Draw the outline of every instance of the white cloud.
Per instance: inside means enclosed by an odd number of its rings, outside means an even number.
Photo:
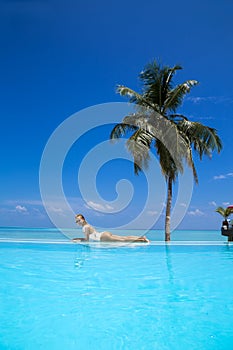
[[[233,177],[233,173],[230,172],[230,173],[225,174],[217,175],[212,178],[215,180],[220,180],[229,178]]]
[[[24,213],[28,212],[27,208],[25,206],[17,205],[15,208],[16,211],[20,213]]]
[[[192,120],[200,121],[205,120],[205,121],[208,120],[212,120],[215,119],[211,116],[205,116],[207,115],[203,116],[199,116],[189,115],[189,119]]]
[[[189,97],[191,96],[185,98],[187,99],[185,100],[190,101],[194,103],[199,103],[207,100],[205,99],[207,98],[201,97]]]
[[[148,212],[147,210],[147,214],[150,216],[153,216],[159,213],[157,211],[149,210]]]
[[[52,212],[59,213],[63,213],[63,210],[61,208],[53,207],[49,207],[49,208]]]
[[[189,211],[187,214],[191,216],[202,216],[205,214],[203,212],[198,209],[197,209],[193,211]]]
[[[22,205],[16,204],[20,201],[18,200],[8,200],[4,202],[8,205],[6,206],[13,205],[16,207],[12,210],[11,208],[5,208],[5,211],[12,212],[25,213],[29,214],[41,213],[39,209],[42,209],[43,211],[43,205],[42,201],[38,200],[21,200]],[[59,207],[59,203],[49,203],[49,205],[48,206],[52,213],[53,212],[63,214],[63,212],[62,208]],[[26,203],[27,207],[25,205]],[[35,208],[38,207],[40,208]]]
[[[186,209],[187,205],[186,203],[181,203],[179,204],[181,207],[185,207]]]
[[[216,207],[217,205],[215,201],[211,201],[210,203],[209,201],[209,205]]]
[[[195,97],[189,96],[185,98],[187,99],[185,100],[190,101],[196,104],[204,102],[210,102],[215,104],[222,103],[232,103],[233,101],[231,97],[223,96],[217,96],[199,97]]]
[[[4,201],[5,204],[10,205],[15,205],[20,202],[27,205],[34,205],[43,206],[43,204],[41,200],[28,200],[20,199],[17,199],[13,200],[8,200]]]
[[[59,207],[49,206],[48,209],[50,213],[55,213],[55,215],[57,215],[61,217],[66,217],[65,211],[61,208]]]
[[[213,179],[216,180],[226,179],[226,176],[224,175],[216,175],[218,176],[214,176]]]
[[[107,213],[109,210],[113,210],[113,207],[107,204],[103,204],[105,205],[91,201],[89,201],[88,200],[87,205],[86,207],[90,208],[104,212],[106,211]]]
[[[46,207],[52,208],[50,209],[55,212],[56,211],[58,212],[67,209],[67,202],[72,207],[76,208],[83,207],[83,201],[80,197],[75,198],[71,197],[66,197],[62,198],[53,198],[48,201],[46,201]],[[17,198],[19,199],[13,199],[4,201],[3,204],[9,206],[16,206],[20,202],[22,206],[35,207],[44,207],[44,203],[39,199],[21,199]]]

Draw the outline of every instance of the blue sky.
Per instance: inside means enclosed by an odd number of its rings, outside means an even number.
[[[50,227],[54,226],[43,207],[39,185],[39,170],[42,153],[49,138],[56,128],[69,117],[85,108],[105,103],[127,101],[115,93],[116,85],[121,84],[140,91],[138,75],[146,64],[155,58],[168,65],[180,64],[183,68],[176,76],[177,83],[193,78],[200,82],[186,98],[181,111],[191,119],[216,128],[223,143],[223,149],[220,155],[214,154],[212,159],[195,160],[199,181],[192,191],[192,197],[179,228],[186,229],[218,229],[222,218],[214,212],[216,206],[225,206],[233,203],[233,174],[232,151],[233,115],[232,67],[233,57],[233,3],[229,0],[212,0],[191,2],[183,1],[102,1],[52,1],[0,0],[0,7],[0,65],[1,165],[0,226]],[[94,146],[108,139],[111,126],[100,127],[81,137],[71,148],[64,163],[63,176],[65,197],[75,212],[83,212],[94,225],[105,227],[111,227],[138,215],[146,200],[145,175],[135,177],[129,160],[107,162],[97,176],[97,189],[105,201],[113,201],[116,196],[116,182],[123,178],[131,182],[134,189],[134,197],[126,209],[114,214],[106,213],[107,206],[89,198],[89,203],[84,201],[77,182],[78,170],[83,158]],[[64,226],[72,226],[71,217],[67,216],[59,200],[54,199],[49,208],[63,219]],[[142,227],[157,210],[155,196],[155,208],[150,208],[142,221]],[[162,212],[154,228],[163,228],[164,217]],[[80,120],[80,124],[85,123],[85,118]]]

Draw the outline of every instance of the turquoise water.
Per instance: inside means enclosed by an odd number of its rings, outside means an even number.
[[[233,321],[233,246],[221,241],[199,243],[165,245],[156,243],[148,245],[118,247],[94,246],[74,244],[65,239],[55,243],[26,243],[1,241],[0,246],[0,256],[1,260],[0,273],[1,282],[0,295],[0,349],[25,350],[30,349],[59,350],[88,349],[139,350],[143,349],[174,350],[186,349],[225,350],[232,349],[233,339],[232,327]]]
[[[8,240],[12,241],[25,240],[48,242],[67,242],[68,239],[76,237],[84,237],[81,229],[63,229],[60,231],[54,228],[49,229],[41,228],[24,228],[4,227],[0,227],[0,242],[3,240]],[[226,241],[226,237],[222,236],[220,230],[207,230],[203,231],[193,230],[177,230],[172,232],[171,237],[172,241],[215,241],[219,241],[223,242]],[[164,230],[151,230],[146,233],[147,238],[152,241],[164,241]],[[111,232],[120,235],[136,235],[140,236],[145,234],[145,231],[141,230],[127,230],[123,232],[117,230],[111,229]],[[99,228],[99,231],[104,231],[104,228]]]

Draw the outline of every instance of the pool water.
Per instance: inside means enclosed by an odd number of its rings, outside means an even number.
[[[0,294],[0,349],[25,350],[30,349],[57,350],[61,349],[76,350],[92,349],[131,350],[151,349],[166,350],[195,349],[228,350],[233,348],[233,334],[232,330],[233,318],[233,246],[223,243],[212,245],[147,245],[118,247],[92,246],[67,243],[54,244],[1,242],[0,255],[1,259],[0,274],[1,283]]]

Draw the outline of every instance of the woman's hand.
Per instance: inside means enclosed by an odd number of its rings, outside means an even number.
[[[79,242],[86,241],[86,239],[84,238],[75,238],[71,240],[74,242]]]

